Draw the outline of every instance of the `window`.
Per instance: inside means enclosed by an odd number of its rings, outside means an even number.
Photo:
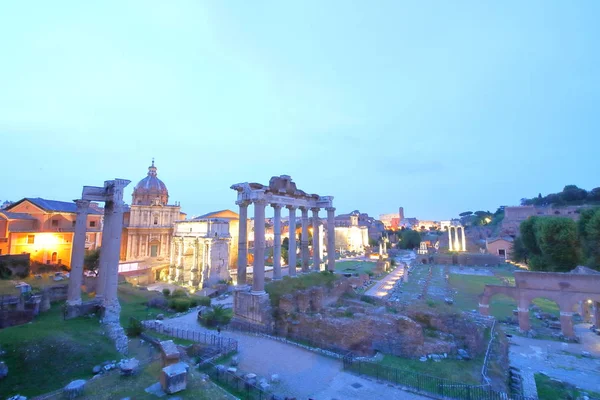
[[[96,227],[96,221],[90,221],[90,222],[89,226],[92,227]]]
[[[51,221],[52,227],[58,227],[59,223],[59,221],[57,220],[53,220]]]
[[[35,235],[28,235],[27,238],[27,244],[34,244],[35,239]]]
[[[75,227],[76,223],[76,221],[72,221],[72,226]]]
[[[154,225],[158,225],[158,217],[155,216],[154,219]]]
[[[504,249],[499,249],[499,256],[505,257],[506,255],[506,250]]]

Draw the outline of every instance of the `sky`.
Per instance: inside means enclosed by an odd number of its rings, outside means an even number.
[[[101,186],[104,180],[119,178],[132,180],[124,199],[130,203],[133,186],[144,177],[154,156],[160,179],[168,186],[171,202],[178,201],[189,216],[227,208],[236,210],[234,182],[268,182],[271,176],[289,174],[303,191],[333,196],[339,214],[357,209],[375,216],[404,208],[406,216],[437,220],[451,218],[464,211],[494,210],[501,205],[518,205],[520,198],[560,191],[567,183],[590,189],[598,186],[598,150],[600,143],[600,2],[596,1],[367,1],[327,0],[275,1],[201,1],[123,0],[92,2],[55,0],[46,2],[2,2],[0,15],[0,200],[39,197],[68,201],[80,197],[82,185]]]

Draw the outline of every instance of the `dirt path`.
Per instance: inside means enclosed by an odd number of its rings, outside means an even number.
[[[365,295],[375,297],[381,298],[387,296],[393,289],[395,285],[398,280],[402,279],[404,272],[404,268],[402,264],[393,271],[379,281],[372,287],[365,292]]]

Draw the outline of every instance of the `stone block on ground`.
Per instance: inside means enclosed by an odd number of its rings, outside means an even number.
[[[86,382],[85,380],[80,379],[71,382],[66,386],[65,386],[63,390],[63,394],[65,399],[74,399],[82,395],[83,395],[84,390]]]
[[[171,339],[166,341],[161,341],[160,344],[161,354],[163,365],[165,367],[170,365],[175,364],[180,362],[180,353],[175,344]]]
[[[272,374],[270,379],[271,383],[276,383],[280,382],[280,378],[278,374]]]
[[[133,375],[137,370],[140,364],[140,363],[136,358],[132,358],[128,360],[125,360],[122,364],[121,362],[120,368],[121,374],[126,376]]]
[[[188,364],[181,362],[179,362],[163,368],[161,374],[160,381],[162,389],[168,394],[172,394],[186,389],[187,385],[187,376],[189,368]]]
[[[237,366],[239,363],[239,357],[237,356],[233,356],[231,359],[230,365],[233,366]]]

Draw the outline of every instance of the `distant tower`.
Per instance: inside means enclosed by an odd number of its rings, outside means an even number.
[[[404,211],[403,207],[399,207],[399,220],[401,223],[404,219]]]

